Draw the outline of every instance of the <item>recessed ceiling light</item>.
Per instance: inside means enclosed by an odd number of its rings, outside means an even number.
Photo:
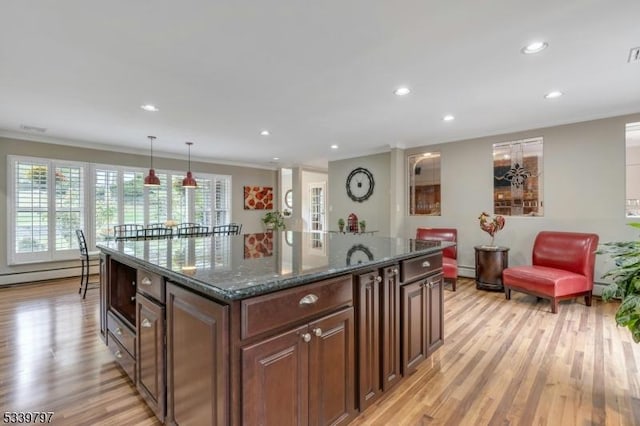
[[[443,116],[443,121],[452,121],[456,118],[452,115],[450,114]]]
[[[141,109],[151,112],[156,112],[160,110],[154,105],[150,104],[143,104],[145,105],[141,105]]]
[[[338,145],[336,144],[334,144],[330,146],[330,148],[336,150],[334,149],[338,149]]]
[[[281,158],[277,157],[273,157],[274,162],[275,161],[277,161]]]
[[[408,95],[411,91],[409,88],[405,87],[398,87],[394,92],[395,95],[399,96],[403,96]]]
[[[554,99],[563,96],[563,93],[560,91],[552,91],[543,96],[547,99]]]
[[[260,135],[265,136],[269,136],[270,134],[271,133],[267,130],[262,130],[260,133]]]
[[[522,48],[521,51],[524,54],[534,54],[540,52],[548,47],[548,43],[541,41],[535,41]]]

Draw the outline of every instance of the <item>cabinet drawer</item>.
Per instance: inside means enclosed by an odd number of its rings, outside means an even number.
[[[241,331],[243,340],[291,323],[304,320],[323,313],[335,310],[340,307],[352,305],[353,295],[352,281],[351,274],[324,281],[245,300],[241,302]]]
[[[109,331],[108,342],[108,347],[110,351],[114,356],[116,360],[130,378],[134,384],[135,382],[135,360],[133,356],[122,346],[120,344],[115,336]]]
[[[163,277],[159,275],[143,269],[137,269],[137,290],[165,304],[165,290]]]
[[[107,312],[107,327],[114,340],[117,340],[120,345],[133,356],[135,356],[135,333],[111,312]],[[109,339],[110,342],[113,339]]]
[[[431,254],[403,261],[401,265],[401,274],[402,282],[408,282],[425,276],[442,268],[442,256],[440,252]]]

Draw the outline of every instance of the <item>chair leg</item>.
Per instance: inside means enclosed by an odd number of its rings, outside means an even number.
[[[83,259],[83,265],[86,265],[83,269],[84,289],[83,295],[83,299],[87,298],[86,297],[86,293],[88,288],[89,274],[89,259],[87,258],[88,259]]]
[[[592,292],[589,292],[589,293],[585,295],[585,302],[586,306],[591,306],[592,304]]]
[[[507,287],[504,287],[505,294],[506,300],[511,300],[511,289]]]
[[[552,298],[551,301],[551,309],[552,313],[557,314],[559,301],[557,298]]]
[[[81,294],[84,282],[84,275],[85,275],[84,271],[85,265],[84,258],[81,258],[81,268],[80,285],[79,287],[78,294]]]
[[[456,290],[457,282],[457,277],[456,277],[452,279],[452,289],[455,293]]]

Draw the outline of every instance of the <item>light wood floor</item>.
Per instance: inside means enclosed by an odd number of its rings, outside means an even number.
[[[595,300],[590,309],[582,303],[561,303],[558,315],[550,314],[549,303],[515,292],[511,301],[506,301],[503,294],[475,290],[472,280],[460,279],[457,292],[445,291],[445,344],[410,377],[397,387],[392,394],[375,404],[355,421],[354,425],[622,425],[640,425],[640,345],[633,343],[626,329],[616,328],[613,317],[617,305]],[[63,425],[97,424],[132,425],[157,424],[155,419],[124,374],[120,371],[98,335],[98,292],[90,289],[84,302],[77,293],[76,279],[0,289],[0,411],[54,411],[53,423]]]

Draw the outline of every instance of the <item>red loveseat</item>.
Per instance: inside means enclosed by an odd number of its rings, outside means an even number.
[[[506,299],[511,300],[511,290],[527,293],[541,298],[550,299],[552,312],[557,313],[559,300],[576,298],[584,295],[586,305],[591,306],[595,257],[599,239],[598,235],[590,233],[583,233],[544,231],[539,233],[535,239],[532,256],[532,266],[517,266],[504,269],[502,276]]]
[[[456,245],[443,249],[443,273],[445,281],[451,283],[453,291],[456,291],[457,278],[458,274],[457,257],[457,245]],[[423,240],[430,240],[449,241],[457,243],[457,229],[453,228],[418,228],[416,234],[416,239]]]

